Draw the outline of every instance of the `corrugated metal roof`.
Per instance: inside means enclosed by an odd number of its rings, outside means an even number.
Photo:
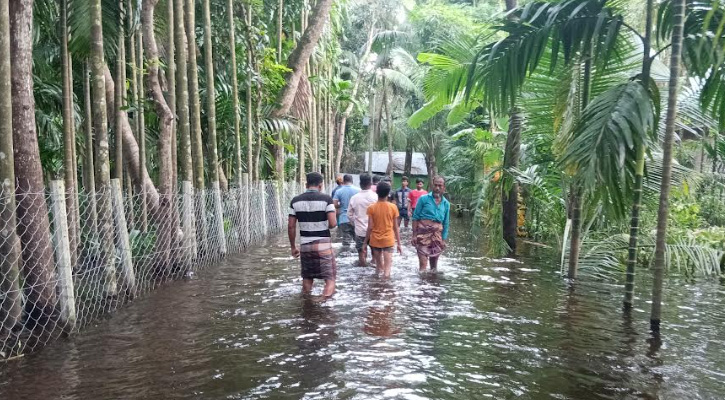
[[[428,174],[424,153],[414,152],[413,154],[411,168],[411,175],[427,176]],[[384,152],[373,152],[373,156],[372,171],[375,173],[386,173],[389,161],[388,151]],[[406,152],[393,152],[393,169],[394,173],[402,174],[404,172]],[[366,172],[368,169],[368,154],[370,153],[364,152],[365,168]]]

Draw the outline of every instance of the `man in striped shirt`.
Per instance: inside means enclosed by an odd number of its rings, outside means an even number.
[[[301,257],[301,275],[303,279],[303,293],[310,293],[315,279],[322,279],[326,282],[322,296],[329,297],[335,292],[336,264],[331,244],[330,229],[336,227],[336,213],[332,198],[321,192],[323,177],[320,173],[313,172],[306,175],[306,192],[292,199],[290,206],[288,222],[288,235],[290,243],[292,256],[296,258]],[[297,224],[300,229],[300,248],[297,247],[296,242]]]

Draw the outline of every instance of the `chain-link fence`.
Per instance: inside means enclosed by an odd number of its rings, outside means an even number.
[[[111,187],[91,195],[84,193],[69,195],[64,189],[62,181],[53,181],[49,193],[15,195],[15,213],[9,213],[7,198],[0,193],[0,277],[0,360],[7,360],[33,351],[64,334],[70,334],[169,280],[182,277],[211,264],[231,253],[238,253],[283,229],[290,199],[304,190],[299,183],[257,182],[222,191],[216,186],[212,189],[194,190],[189,182],[183,182],[178,195],[166,196],[155,193],[125,195],[118,180],[112,180]],[[17,235],[8,234],[13,227],[7,216],[14,216]]]

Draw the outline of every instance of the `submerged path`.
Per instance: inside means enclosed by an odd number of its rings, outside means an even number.
[[[288,256],[287,239],[281,235],[246,253],[228,258],[222,265],[204,270],[194,280],[170,283],[69,339],[61,340],[36,354],[0,367],[0,399],[380,399],[476,399],[480,398],[577,399],[610,398],[717,399],[725,393],[725,287],[716,283],[669,282],[662,345],[647,339],[647,304],[640,299],[632,321],[623,320],[619,310],[621,287],[597,282],[580,282],[572,293],[559,275],[555,260],[545,255],[526,257],[522,263],[488,259],[471,242],[464,227],[455,226],[450,248],[438,274],[419,274],[410,247],[403,258],[396,256],[392,281],[380,281],[371,269],[352,267],[355,255],[339,256],[338,292],[333,300],[320,304],[301,298],[298,264]],[[639,282],[640,298],[648,298],[647,282]]]

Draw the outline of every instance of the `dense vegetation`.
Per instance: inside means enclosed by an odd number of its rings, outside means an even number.
[[[31,196],[45,192],[50,180],[65,179],[72,248],[79,212],[78,192],[91,196],[101,240],[102,261],[113,253],[109,189],[111,177],[121,180],[126,194],[143,197],[140,224],[147,218],[175,220],[158,238],[169,247],[179,223],[173,200],[182,182],[192,182],[195,190],[226,188],[264,179],[302,179],[305,171],[320,170],[327,176],[353,169],[364,150],[424,152],[429,173],[446,175],[452,201],[475,215],[475,232],[485,238],[489,251],[496,255],[515,254],[518,241],[539,242],[561,249],[561,262],[573,280],[580,270],[601,277],[626,279],[625,307],[631,307],[635,269],[645,267],[654,270],[652,325],[659,325],[664,270],[690,275],[722,275],[725,229],[723,193],[725,144],[724,16],[722,0],[673,0],[640,2],[617,0],[568,0],[551,2],[411,0],[226,0],[119,0],[0,0],[0,180],[3,194],[0,209],[0,248],[3,291],[10,291],[20,275],[36,289],[54,274],[51,248],[47,205]],[[30,304],[46,304],[54,294],[31,288]],[[23,258],[21,271],[11,255],[19,249]],[[15,224],[34,228],[14,232]]]

